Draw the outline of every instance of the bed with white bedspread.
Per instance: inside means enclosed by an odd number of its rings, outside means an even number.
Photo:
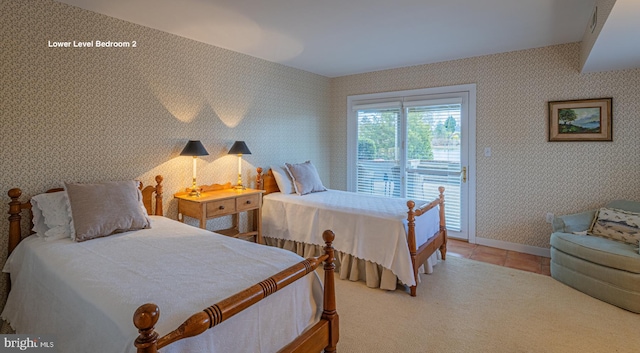
[[[84,193],[112,184],[102,194],[109,209],[115,206],[120,210],[129,200],[131,208],[115,223],[108,217],[99,218],[98,223],[121,224],[130,220],[129,213],[143,212],[142,217],[150,222],[135,229],[112,232],[81,241],[79,212],[70,212],[71,229],[76,229],[75,238],[36,232],[22,239],[20,228],[20,214],[23,209],[31,210],[37,219],[40,207],[18,201],[20,189],[9,190],[10,208],[9,256],[2,271],[10,274],[11,289],[1,317],[19,334],[47,335],[55,338],[55,346],[62,352],[148,353],[160,349],[164,353],[209,352],[219,353],[244,352],[278,352],[334,351],[338,336],[332,273],[332,232],[325,232],[327,251],[323,257],[305,259],[286,250],[267,247],[203,230],[161,216],[161,177],[157,177],[158,185],[146,194],[160,190],[155,211],[151,216],[150,198],[139,192],[128,182],[78,185]],[[58,202],[66,197],[73,211],[75,194],[65,188],[46,194],[46,199]],[[325,288],[314,269],[325,260]],[[104,204],[83,201],[90,213]],[[116,201],[109,191],[134,199]],[[51,212],[40,214],[51,220]],[[162,307],[162,320],[158,320],[160,314],[157,306]]]
[[[264,176],[258,168],[258,184],[267,191],[263,197],[262,218],[263,237],[268,245],[284,248],[295,252],[302,256],[312,256],[320,251],[322,229],[331,229],[344,236],[333,243],[336,253],[336,266],[342,279],[364,280],[369,287],[395,290],[398,280],[411,288],[411,294],[415,296],[415,288],[419,280],[418,272],[431,273],[438,260],[438,250],[443,260],[446,255],[446,230],[444,222],[444,188],[440,188],[440,198],[431,202],[415,201],[327,189],[323,187],[321,191],[302,194],[279,190],[282,182],[278,183],[273,167]]]

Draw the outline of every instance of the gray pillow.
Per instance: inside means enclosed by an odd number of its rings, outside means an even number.
[[[71,218],[72,238],[77,242],[84,241],[126,231],[149,228],[150,224],[149,218],[144,213],[140,207],[142,200],[137,181],[119,181],[93,184],[63,183],[68,197]]]
[[[294,182],[295,192],[299,195],[303,195],[315,192],[319,192],[328,190],[323,185],[321,181],[316,168],[310,161],[306,161],[305,163],[293,164],[286,163],[286,166]]]

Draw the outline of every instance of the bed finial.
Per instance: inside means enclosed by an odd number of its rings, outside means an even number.
[[[256,189],[261,190],[263,190],[263,183],[262,176],[263,168],[259,167],[257,167],[256,185]]]
[[[160,313],[158,306],[152,303],[148,303],[139,307],[134,313],[133,320],[134,325],[138,328],[139,334],[135,341],[135,345],[138,353],[157,353],[157,344],[158,334],[153,330],[159,318]]]
[[[21,196],[22,192],[21,189],[17,188],[13,188],[8,191],[8,196],[13,200],[11,201],[15,201]]]
[[[156,183],[159,185],[162,183],[163,179],[164,178],[160,175],[157,175],[155,178]]]
[[[335,235],[333,231],[329,230],[325,230],[323,233],[323,239],[329,248],[330,246],[331,248],[333,240],[335,239]]]

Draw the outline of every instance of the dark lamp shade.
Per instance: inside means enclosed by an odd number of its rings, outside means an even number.
[[[251,154],[251,153],[244,141],[235,141],[228,153],[229,154]]]
[[[182,156],[202,156],[209,155],[209,154],[199,140],[189,140],[187,144],[184,148],[180,154]]]

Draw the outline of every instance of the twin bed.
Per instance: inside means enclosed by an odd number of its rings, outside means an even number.
[[[331,229],[341,235],[333,244],[336,251],[336,265],[341,279],[364,280],[369,287],[394,290],[399,282],[409,287],[411,296],[415,296],[421,266],[424,273],[430,273],[437,260],[438,249],[443,261],[446,257],[447,237],[444,204],[444,187],[439,187],[440,196],[432,201],[419,204],[411,200],[392,198],[326,189],[321,182],[314,166],[308,161],[304,163],[282,166],[272,166],[264,175],[262,167],[257,169],[257,187],[264,190],[262,216],[263,238],[268,245],[287,249],[303,256],[317,255],[322,249],[322,229]]]
[[[121,209],[120,201],[106,200],[79,200],[71,185],[66,185],[71,211],[75,241],[68,236],[57,236],[53,225],[39,233],[23,238],[21,231],[22,210],[34,212],[34,230],[42,218],[53,219],[52,213],[39,210],[51,199],[60,196],[60,188],[44,197],[34,196],[39,206],[20,201],[20,189],[9,190],[10,206],[9,257],[3,271],[11,275],[11,289],[2,316],[19,333],[54,335],[59,351],[92,352],[182,352],[334,352],[338,341],[338,317],[336,311],[333,276],[333,232],[324,232],[325,250],[322,256],[304,259],[286,250],[268,247],[216,234],[162,217],[162,178],[158,177],[156,186],[148,186],[134,195],[133,214],[144,205],[144,214],[149,223],[106,236],[91,234],[98,226],[90,223],[87,232],[79,232],[85,222],[80,217],[85,212],[115,212],[113,208]],[[324,288],[315,270],[324,261]],[[103,185],[86,185],[80,188],[81,193],[90,193]]]

